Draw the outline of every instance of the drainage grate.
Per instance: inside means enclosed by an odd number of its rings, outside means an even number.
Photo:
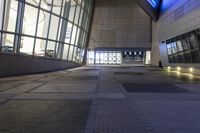
[[[183,89],[171,84],[123,84],[123,86],[127,92],[140,93],[181,93],[190,92],[188,91]]]
[[[140,72],[114,72],[115,75],[144,75],[144,73]]]

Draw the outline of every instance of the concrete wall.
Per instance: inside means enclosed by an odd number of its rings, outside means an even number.
[[[96,0],[92,25],[89,43],[89,48],[94,48],[98,47],[103,48],[119,48],[123,47],[128,48],[151,48],[151,20],[150,18],[143,9],[139,6],[135,0]]]
[[[53,71],[59,70],[72,68],[81,66],[81,64],[80,64],[69,62],[60,61],[56,60],[40,58],[23,56],[19,55],[15,55],[1,54],[0,57],[0,77],[18,75],[34,73],[37,73]]]
[[[154,21],[157,21],[159,12],[160,4],[155,8],[152,7],[147,0],[136,0],[136,1],[147,13],[148,14],[151,16]]]
[[[166,40],[181,34],[186,33],[193,30],[194,29],[200,28],[200,1],[198,0],[175,0],[177,1],[171,0],[163,0],[163,2],[161,8],[161,15],[157,23],[153,23],[153,27],[152,50],[152,60],[153,65],[158,65],[158,61],[162,59],[163,64],[168,65],[169,65],[168,60],[168,56],[167,58],[166,51],[167,49],[163,47],[164,44],[161,45],[162,41],[166,41]],[[194,66],[198,66],[198,64],[174,64],[175,66],[179,65],[180,66],[187,67]],[[159,47],[161,49],[160,54],[158,51]]]

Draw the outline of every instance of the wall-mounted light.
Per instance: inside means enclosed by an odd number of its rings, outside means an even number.
[[[182,69],[179,67],[177,67],[177,71],[180,71]]]
[[[171,69],[171,67],[169,65],[168,68],[169,72]]]
[[[190,72],[193,72],[193,68],[190,68]]]

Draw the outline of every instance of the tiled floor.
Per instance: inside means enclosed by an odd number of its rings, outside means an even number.
[[[164,71],[157,68],[147,67],[138,67],[100,66],[92,67],[86,66],[79,68],[68,70],[42,74],[38,74],[14,77],[0,79],[0,133],[199,133],[200,129],[200,78],[188,74],[184,74],[173,72]]]

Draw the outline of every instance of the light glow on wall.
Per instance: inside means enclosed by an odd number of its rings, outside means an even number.
[[[154,8],[158,7],[159,3],[160,0],[148,0],[148,1],[153,8]]]

